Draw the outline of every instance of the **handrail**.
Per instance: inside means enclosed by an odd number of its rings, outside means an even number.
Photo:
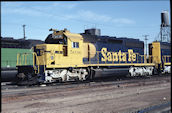
[[[170,61],[171,56],[169,55],[164,55],[162,58],[164,62],[165,63],[169,63]]]
[[[27,65],[27,54],[25,54],[25,65]]]
[[[38,63],[37,62],[38,66],[38,70],[37,74],[39,74],[39,70],[40,66],[39,65],[39,61],[36,53],[34,51],[33,53],[33,57],[35,55],[36,56],[36,60]],[[33,59],[33,60],[35,64],[35,59]],[[35,66],[34,65],[34,67],[35,67]]]
[[[99,52],[97,52],[97,64],[99,64]]]
[[[16,66],[19,65],[18,58],[19,60],[19,56],[20,54],[18,52],[17,57],[17,61]]]
[[[45,62],[44,51],[43,53],[43,57],[44,69],[44,74],[45,72]]]
[[[36,67],[35,64],[35,58],[36,56],[36,60],[38,67],[38,69],[37,74],[38,74],[40,70],[39,71],[40,67],[40,66],[37,54],[34,52],[30,53],[18,53],[17,56],[17,62],[16,66],[27,65],[28,65],[27,58],[28,55],[31,54],[32,54],[33,58],[33,62],[32,63],[34,64],[32,64],[34,68]],[[45,64],[44,63],[44,65],[45,65]],[[36,74],[36,71],[35,72]]]
[[[20,52],[19,55],[19,61],[18,59],[19,63],[17,64],[21,65],[22,64],[22,60]]]
[[[142,55],[138,53],[134,53],[136,54],[136,61],[131,60],[129,63],[127,60],[123,63],[127,64],[136,62],[137,63],[151,63],[155,62],[158,57],[158,56],[147,55],[146,57],[146,55]],[[97,63],[98,64],[102,63],[101,62],[100,56],[101,52],[102,51],[96,51],[95,57],[93,57],[97,60],[95,60]],[[91,58],[88,59],[88,64],[91,64],[92,60]],[[122,61],[118,61],[118,64],[120,64],[124,61],[120,62]],[[108,61],[108,60],[103,62],[105,63],[106,65]],[[112,61],[111,64],[112,62],[112,64],[116,62]],[[126,55],[128,55],[127,51],[126,53],[125,51]],[[92,55],[90,52],[90,56]]]

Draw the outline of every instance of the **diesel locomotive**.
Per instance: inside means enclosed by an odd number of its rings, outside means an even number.
[[[32,57],[33,59],[31,65],[28,65],[27,58],[29,55],[29,53],[19,54],[17,56],[17,66],[18,74],[16,75],[18,79],[18,83],[22,83],[24,82],[28,84],[43,83],[61,82],[77,80],[81,81],[91,79],[98,77],[122,75],[133,76],[149,76],[154,74],[167,73],[171,73],[171,43],[159,42],[153,42],[149,44],[149,55],[144,55],[144,42],[137,39],[123,37],[117,38],[118,37],[102,36],[100,34],[100,29],[88,29],[83,33],[78,34],[72,33],[66,29],[62,30],[50,29],[53,33],[49,34],[45,41],[45,44],[39,44],[33,47]]]

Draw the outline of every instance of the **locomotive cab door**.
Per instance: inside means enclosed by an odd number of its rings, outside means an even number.
[[[63,56],[68,56],[68,43],[67,38],[68,37],[64,36],[63,43]]]
[[[68,56],[68,49],[67,45],[64,45],[63,48],[63,56]]]

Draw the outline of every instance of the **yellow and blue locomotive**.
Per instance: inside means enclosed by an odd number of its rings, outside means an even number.
[[[40,44],[33,47],[33,51],[32,56],[33,56],[32,63],[28,64],[27,53],[23,54],[18,54],[17,59],[17,66],[18,72],[17,77],[19,82],[34,83],[49,83],[59,81],[82,80],[92,79],[96,77],[111,76],[119,75],[140,76],[152,75],[155,73],[171,73],[171,47],[169,43],[154,42],[149,45],[149,56],[144,55],[144,42],[137,39],[127,38],[123,37],[119,38],[106,36],[101,36],[99,29],[86,29],[84,33],[79,34],[71,33],[66,29],[62,30],[49,29],[54,32],[48,35],[45,41],[45,44]]]

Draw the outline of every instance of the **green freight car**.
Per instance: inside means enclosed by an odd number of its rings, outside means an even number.
[[[40,40],[32,40],[28,39],[30,40],[18,39],[14,39],[11,37],[1,37],[1,78],[2,82],[13,81],[16,73],[17,73],[16,67],[17,61],[17,54],[21,53],[31,53],[32,51],[32,49],[31,48],[37,44],[43,44],[44,42]],[[30,54],[30,56],[27,56],[27,62],[28,60],[27,64],[32,64],[32,55]],[[22,57],[21,55],[20,57]]]
[[[17,59],[17,54],[20,53],[30,53],[33,51],[31,49],[27,49],[15,48],[1,48],[1,67],[8,67],[6,68],[16,67]],[[27,57],[30,59],[27,61],[32,62],[32,57]]]

